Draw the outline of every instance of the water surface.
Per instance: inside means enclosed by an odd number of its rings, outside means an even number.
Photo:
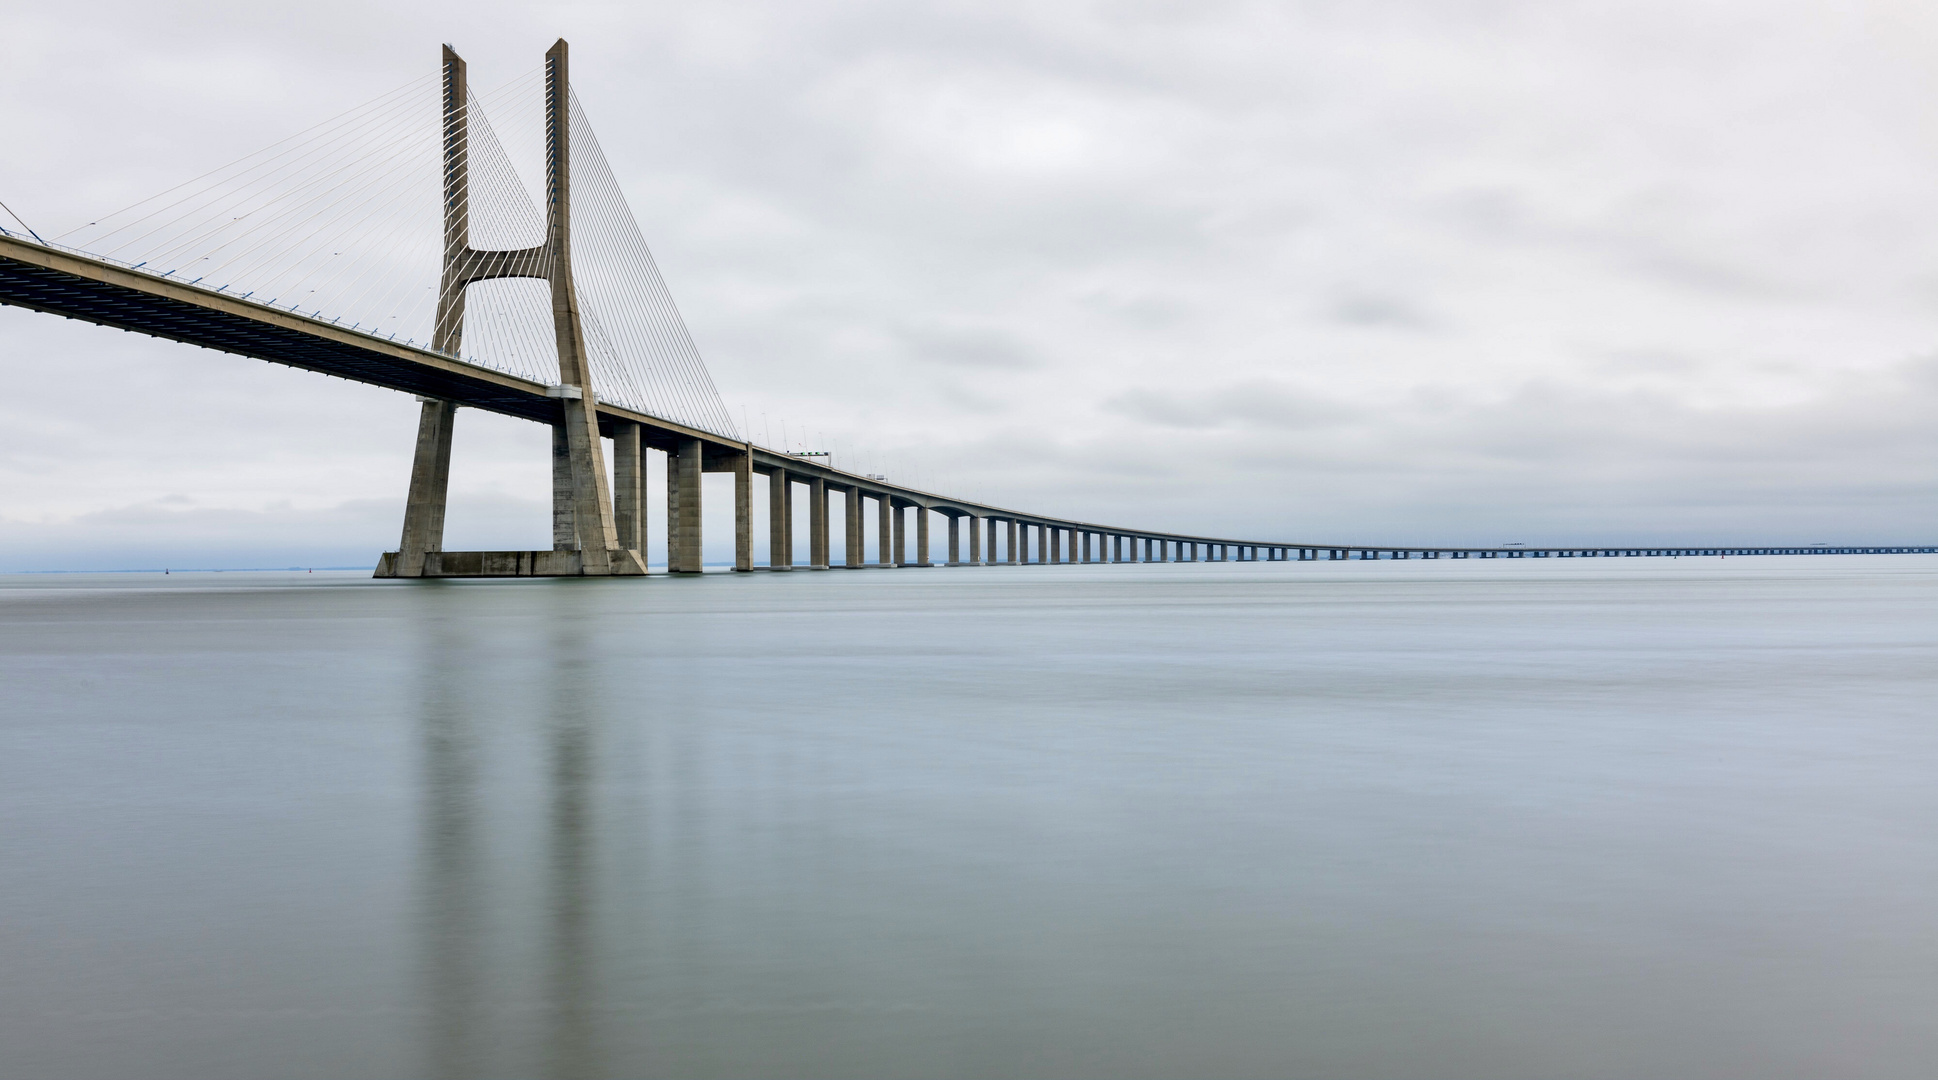
[[[1938,1042],[1938,558],[1894,556],[945,569],[642,581],[374,582],[352,573],[0,577],[0,1076],[45,1078],[742,1077],[1905,1077],[1929,1075]]]

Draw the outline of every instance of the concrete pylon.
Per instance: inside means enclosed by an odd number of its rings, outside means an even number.
[[[895,539],[897,532],[894,520],[895,514],[892,505],[892,497],[883,492],[878,498],[878,566],[891,567],[898,565],[895,556]]]
[[[454,266],[462,252],[468,249],[468,80],[466,64],[447,43],[442,49],[443,225],[443,260],[432,346],[437,351],[456,356],[461,343],[464,288],[455,279]],[[442,551],[444,518],[448,494],[449,458],[453,436],[456,406],[451,402],[424,399],[395,574],[401,577],[423,576],[426,554]]]
[[[572,488],[583,573],[608,574],[612,570],[610,554],[617,545],[617,532],[600,440],[597,405],[571,267],[570,91],[568,45],[562,38],[546,53],[545,84],[547,158],[547,241],[551,290],[565,426],[569,444]]]
[[[443,256],[432,341],[433,349],[455,357],[461,350],[466,288],[473,282],[498,278],[538,278],[549,283],[561,382],[554,395],[561,403],[554,448],[554,550],[577,550],[580,574],[645,573],[638,549],[622,542],[618,516],[628,511],[627,540],[638,543],[644,535],[643,507],[636,499],[624,510],[616,508],[601,446],[596,396],[572,274],[571,253],[571,138],[568,45],[562,38],[546,54],[544,85],[546,128],[546,238],[540,245],[527,249],[479,250],[469,245],[468,80],[465,62],[446,44],[442,53]],[[448,403],[428,401],[420,416],[420,432],[395,576],[422,576],[429,552],[442,552],[442,536],[455,408]]]

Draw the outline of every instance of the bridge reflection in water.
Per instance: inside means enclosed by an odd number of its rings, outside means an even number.
[[[540,600],[552,609],[543,622],[544,655],[530,658],[547,679],[537,696],[544,711],[524,730],[482,699],[491,692],[476,680],[478,641],[456,620],[426,611],[422,673],[419,939],[427,1074],[455,1078],[504,1074],[509,1061],[524,1061],[531,1074],[574,1078],[604,1076],[596,1014],[600,997],[599,851],[597,676],[588,657],[583,613],[568,593],[551,591]],[[493,806],[487,792],[503,790],[504,774],[493,772],[493,751],[533,740],[541,742],[541,792],[523,792],[543,803],[542,813],[527,816],[515,807]],[[544,823],[531,861],[512,859],[510,881],[502,855],[524,838],[503,835],[509,821]],[[541,912],[542,926],[518,925]],[[536,880],[519,880],[519,870],[536,872]]]

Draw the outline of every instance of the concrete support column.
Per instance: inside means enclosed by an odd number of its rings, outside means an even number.
[[[420,425],[410,481],[396,573],[401,577],[422,576],[426,554],[441,551],[448,489],[449,468],[456,404],[445,401],[424,400],[420,412]]]
[[[976,566],[985,565],[982,544],[982,518],[970,514],[967,518],[968,523],[969,565]],[[993,549],[994,535],[992,531],[990,538]]]
[[[1087,530],[1082,533],[1082,544],[1081,561],[1087,565],[1092,562],[1092,546],[1093,534]]]
[[[894,543],[897,532],[892,504],[892,497],[884,493],[878,497],[878,566],[891,567],[896,565]]]
[[[951,567],[961,565],[960,556],[960,531],[961,517],[951,514],[948,519],[948,554],[947,565]]]
[[[1050,564],[1056,561],[1056,530],[1047,525],[1038,525],[1038,564]]]
[[[1007,523],[1007,530],[1006,559],[1009,564],[1014,565],[1018,563],[1018,523],[1011,518]]]
[[[680,440],[678,448],[678,469],[680,482],[679,518],[676,535],[680,552],[681,573],[702,573],[702,466],[703,444],[699,439]]]
[[[793,557],[791,534],[791,480],[785,470],[777,469],[769,474],[770,559],[770,570],[785,571],[792,569]]]
[[[827,487],[825,479],[817,476],[810,483],[810,568],[817,570],[829,570],[830,546]]]
[[[576,520],[576,494],[573,483],[570,443],[565,424],[552,424],[553,534],[554,551],[567,551],[579,548]]]
[[[922,567],[931,566],[930,523],[931,514],[928,508],[917,505],[912,507],[916,525],[915,531],[916,549],[915,565]]]
[[[750,442],[735,460],[734,474],[735,496],[735,559],[734,570],[738,572],[751,572],[753,568],[753,553],[751,509],[752,501],[752,447]]]
[[[680,501],[680,477],[677,449],[667,452],[665,457],[666,471],[666,541],[667,567],[669,572],[677,572],[679,568],[678,524],[680,519],[679,505]]]
[[[643,458],[639,424],[616,420],[613,425],[614,432],[613,501],[617,545],[620,550],[643,551],[646,537]]]
[[[891,565],[902,568],[908,564],[906,526],[907,522],[906,507],[891,507],[893,551]],[[888,501],[894,503],[892,497]]]
[[[863,564],[864,543],[863,536],[862,494],[858,487],[849,487],[844,491],[844,516],[846,521],[844,563],[848,568],[860,568]]]

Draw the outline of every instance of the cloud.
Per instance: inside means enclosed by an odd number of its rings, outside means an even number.
[[[1358,410],[1301,393],[1282,385],[1260,380],[1210,391],[1190,391],[1165,396],[1138,389],[1107,400],[1104,404],[1108,411],[1140,422],[1190,430],[1206,430],[1243,425],[1277,432],[1303,431],[1336,427],[1362,418]]]
[[[1022,508],[1180,530],[1381,540],[1904,539],[1938,534],[1938,461],[1930,436],[1938,319],[1928,253],[1938,244],[1937,147],[1926,135],[1938,14],[1907,4],[1851,12],[1812,3],[1178,5],[723,3],[674,10],[520,3],[380,5],[350,0],[327,9],[281,6],[253,14],[129,3],[22,8],[0,45],[0,114],[14,151],[0,160],[0,193],[31,222],[57,232],[148,196],[432,70],[439,42],[455,33],[480,87],[529,71],[556,35],[572,39],[578,92],[732,411],[823,436],[850,463]],[[416,412],[407,397],[8,308],[0,321],[0,471],[12,565],[60,565],[85,550],[184,552],[244,535],[269,565],[276,551],[376,552],[394,543]],[[529,424],[461,413],[455,456],[454,545],[545,543],[546,435]],[[82,406],[54,389],[85,386]]]
[[[1025,371],[1042,367],[1046,363],[1024,340],[997,327],[952,325],[932,321],[925,324],[906,324],[897,328],[897,333],[915,363],[936,363],[964,368],[991,371]]]

